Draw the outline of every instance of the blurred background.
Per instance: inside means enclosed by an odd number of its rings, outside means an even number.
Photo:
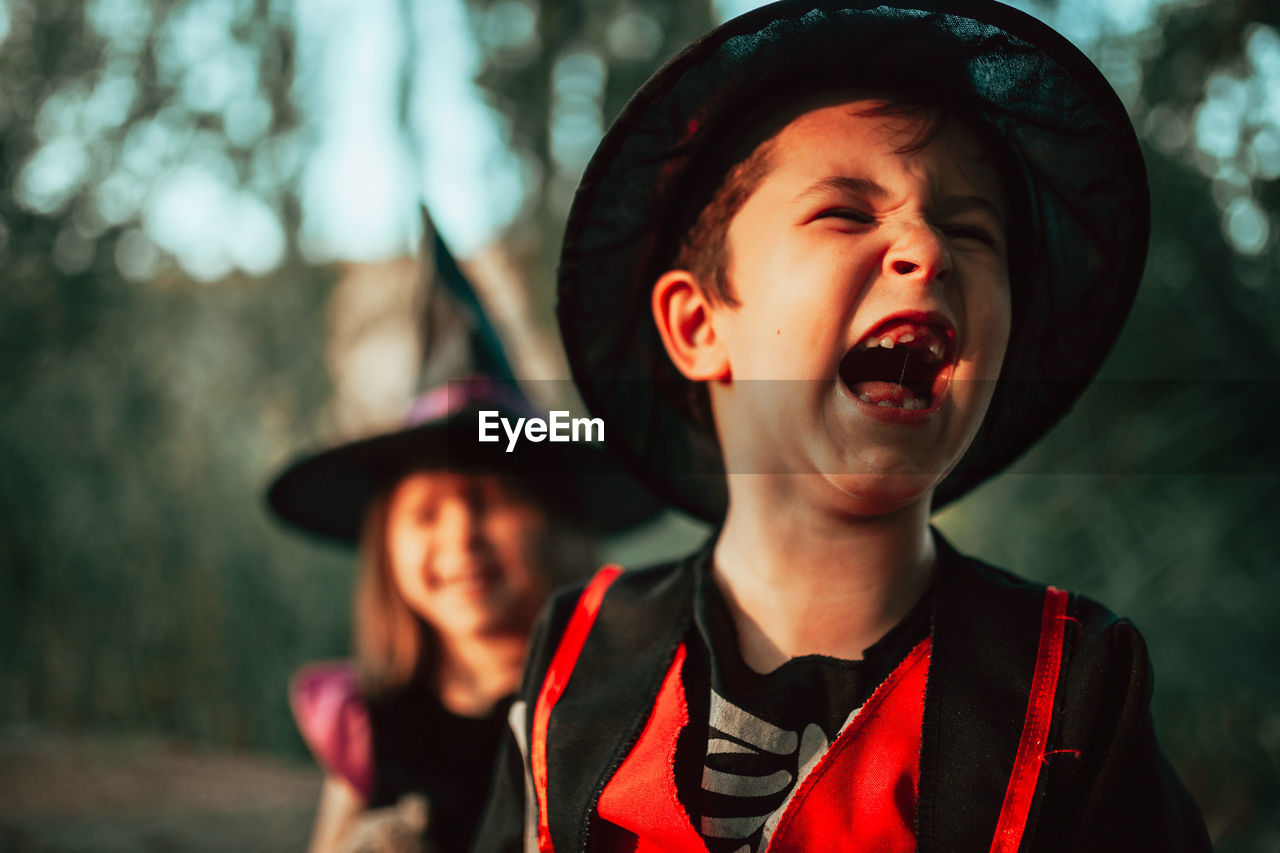
[[[351,555],[284,531],[265,514],[260,490],[279,465],[301,450],[397,423],[415,388],[422,202],[487,303],[523,379],[564,378],[552,316],[552,275],[563,221],[579,174],[624,99],[663,61],[714,23],[755,4],[721,0],[0,0],[0,844],[10,851],[301,849],[320,782],[287,712],[285,681],[300,662],[347,653]],[[1055,433],[1016,468],[946,511],[938,522],[959,546],[1021,573],[1092,594],[1138,622],[1158,670],[1154,708],[1164,748],[1198,798],[1221,851],[1280,851],[1280,575],[1274,540],[1280,505],[1280,384],[1280,8],[1271,0],[1065,0],[1015,3],[1063,32],[1093,58],[1127,102],[1147,153],[1156,214],[1147,277],[1133,317],[1100,382]],[[686,550],[701,529],[675,516],[606,547],[606,555],[634,562]]]

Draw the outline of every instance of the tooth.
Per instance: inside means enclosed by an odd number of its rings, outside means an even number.
[[[861,348],[867,350],[879,347],[879,339],[867,339],[861,344]]]
[[[870,403],[871,401],[870,395],[866,393],[859,393],[857,395],[860,400]]]
[[[943,353],[943,346],[941,342],[935,340],[929,341],[929,350],[935,360],[941,360]]]
[[[881,407],[894,407],[894,403],[889,400],[881,400],[877,405]]]
[[[900,336],[898,340],[898,344],[904,344],[913,342],[917,337],[912,333],[908,332]]]
[[[892,349],[894,346],[894,342],[891,337],[887,336],[880,337],[880,346],[883,348]]]

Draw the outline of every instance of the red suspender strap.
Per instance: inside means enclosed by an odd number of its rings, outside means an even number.
[[[538,810],[539,850],[549,853],[553,850],[550,836],[547,800],[547,735],[551,711],[565,689],[583,646],[598,614],[606,590],[622,571],[619,566],[609,565],[599,570],[583,592],[548,669],[538,696],[533,717],[530,749],[533,778]]]
[[[1050,729],[1061,661],[1068,597],[1066,592],[1050,587],[1045,597],[1038,651],[1025,721],[1010,780],[1003,803],[990,853],[1016,853],[1022,841]]]

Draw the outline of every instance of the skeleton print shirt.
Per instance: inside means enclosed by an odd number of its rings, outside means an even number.
[[[711,853],[760,853],[765,847],[793,791],[866,699],[929,631],[932,592],[927,592],[903,621],[854,661],[816,655],[793,658],[766,675],[754,671],[741,659],[736,631],[726,603],[705,569],[699,575],[695,621],[701,642],[691,643],[684,677],[691,721],[707,720],[706,726],[691,724],[682,736],[676,763],[677,786],[682,802]]]

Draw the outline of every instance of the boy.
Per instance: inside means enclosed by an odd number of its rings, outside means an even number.
[[[1107,84],[1076,50],[1042,25],[997,3],[920,3],[908,9],[786,2],[751,13],[706,36],[649,80],[604,139],[574,202],[562,260],[560,318],[570,359],[587,403],[625,443],[618,449],[663,495],[721,527],[706,549],[677,564],[629,574],[606,568],[583,592],[558,599],[535,643],[479,847],[555,850],[1204,850],[1210,846],[1199,813],[1154,743],[1145,647],[1135,628],[1089,600],[1030,584],[956,553],[929,526],[930,513],[1018,456],[1072,404],[1116,337],[1141,273],[1148,227],[1145,173],[1128,118]]]

